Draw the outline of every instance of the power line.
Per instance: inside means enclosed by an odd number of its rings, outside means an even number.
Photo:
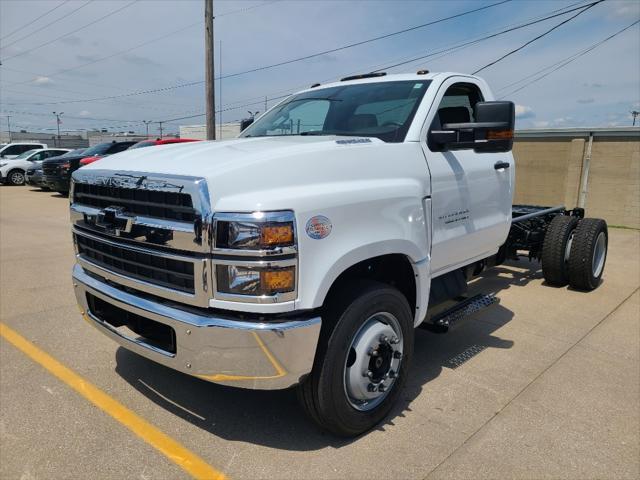
[[[142,47],[165,39],[176,34],[200,25],[201,21],[198,21],[184,26],[165,34],[143,42],[136,45],[109,55],[92,60],[85,63],[62,69],[53,73],[45,74],[37,74],[39,75],[49,77],[54,77],[97,63],[125,54]],[[269,5],[282,0],[275,0],[268,2],[264,2],[253,6],[226,12],[216,16],[216,18],[223,17],[229,15],[246,12],[246,11]],[[9,85],[27,84],[29,81],[23,82],[14,82]]]
[[[442,18],[429,22],[380,36],[309,55],[265,66],[258,67],[248,70],[216,77],[217,80],[235,77],[292,63],[347,49],[415,30],[480,11],[485,10],[506,3],[513,1],[511,0],[502,0],[499,2],[495,3]],[[33,103],[33,105],[53,105],[67,103],[73,103],[88,102],[127,97],[131,96],[164,92],[164,91],[198,85],[205,83],[204,80],[201,80],[177,85],[122,94],[81,100],[74,100],[66,102]]]
[[[132,1],[121,7],[113,11],[102,16],[95,20],[65,34],[55,38],[55,39],[45,42],[39,45],[11,56],[4,59],[5,61],[21,56],[25,55],[44,46],[48,45],[71,35],[87,28],[109,17],[114,15],[136,3],[136,0],[132,0]]]
[[[39,31],[41,31],[58,22],[67,18],[71,15],[90,4],[92,0],[88,0],[87,2],[81,5],[77,8],[66,14],[61,16],[49,23],[40,28]],[[9,44],[2,47],[2,49],[5,49],[24,39],[25,39],[33,35],[34,32],[32,32],[20,37]],[[64,3],[58,6],[58,7],[63,5],[68,2],[64,2]],[[52,11],[56,9],[50,10]]]
[[[407,60],[403,61],[379,68],[372,72],[376,72],[393,68],[429,58],[436,55],[472,45],[524,28],[536,24],[543,22],[550,19],[570,13],[577,10],[580,10],[586,6],[584,5],[557,13],[557,9],[545,16],[522,24],[507,28],[502,30],[476,39],[461,43],[455,46],[446,48]]]
[[[501,95],[501,99],[511,95],[539,81],[583,56],[605,43],[621,34],[627,30],[640,23],[640,19],[636,21],[600,41],[595,43],[590,46],[551,65],[537,71],[497,90],[503,91],[514,85],[548,70],[549,71],[528,82],[512,91]]]
[[[511,0],[503,0],[498,2],[488,5],[456,14],[419,25],[376,37],[327,50],[304,56],[284,61],[269,65],[258,67],[251,69],[218,77],[217,79],[225,79],[265,70],[305,60],[340,51],[398,35],[457,18],[494,7],[506,3],[513,1]]]
[[[605,0],[599,0],[590,4],[570,17],[555,25],[543,33],[526,42],[520,46],[508,52],[497,59],[483,66],[472,73],[474,75],[485,69],[494,65],[511,55],[514,54],[523,49],[527,46],[544,37],[564,25],[573,20],[580,15],[598,4],[603,2]]]
[[[0,41],[4,40],[12,35],[17,32],[31,25],[52,12],[61,7],[71,0],[66,0],[53,8],[49,10],[27,23],[15,29],[9,33],[0,38]],[[47,26],[43,27],[44,28]]]

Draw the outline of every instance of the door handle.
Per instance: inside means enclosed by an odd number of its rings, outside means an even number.
[[[494,164],[494,168],[495,170],[506,169],[510,167],[510,164],[507,162],[499,161]]]

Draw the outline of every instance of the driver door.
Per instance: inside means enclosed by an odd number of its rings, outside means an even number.
[[[438,130],[448,123],[465,123],[474,121],[474,108],[476,103],[485,100],[480,87],[472,78],[457,79],[451,78],[441,86],[434,103],[438,107],[431,112],[428,121],[429,128],[426,137],[421,141],[431,175],[432,237],[432,261],[431,266],[433,274],[443,273],[495,254],[506,239],[510,227],[513,186],[513,158],[511,153],[476,153],[473,149],[463,150],[443,151],[429,141],[429,131]],[[508,162],[509,167],[496,169],[497,162]]]

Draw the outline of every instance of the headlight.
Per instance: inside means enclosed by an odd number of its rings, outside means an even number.
[[[295,237],[293,217],[293,212],[255,212],[251,214],[225,214],[216,216],[216,248],[247,250],[262,250],[280,247],[290,247],[295,245]]]
[[[229,294],[255,296],[272,296],[295,291],[295,267],[269,267],[226,265],[218,265],[216,269],[216,277],[217,288],[219,292]]]
[[[215,246],[214,250],[216,297],[222,300],[259,303],[273,303],[289,301],[296,298],[297,271],[295,219],[292,211],[278,211],[276,212],[229,213],[218,213],[214,215],[215,231]]]

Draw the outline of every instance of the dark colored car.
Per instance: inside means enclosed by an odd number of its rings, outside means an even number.
[[[43,169],[41,161],[31,166],[26,170],[26,176],[25,180],[27,184],[44,189],[48,190],[48,188],[44,181]],[[57,156],[48,158],[51,160],[55,160],[63,158],[74,157],[72,156],[82,155],[86,148],[81,148],[70,151],[62,155]]]
[[[45,186],[53,190],[63,193],[67,193],[70,188],[70,184],[71,174],[80,167],[80,160],[89,156],[105,156],[121,152],[138,142],[132,141],[117,142],[116,141],[96,145],[85,150],[82,154],[71,156],[59,157],[55,159],[50,159],[42,162]]]

